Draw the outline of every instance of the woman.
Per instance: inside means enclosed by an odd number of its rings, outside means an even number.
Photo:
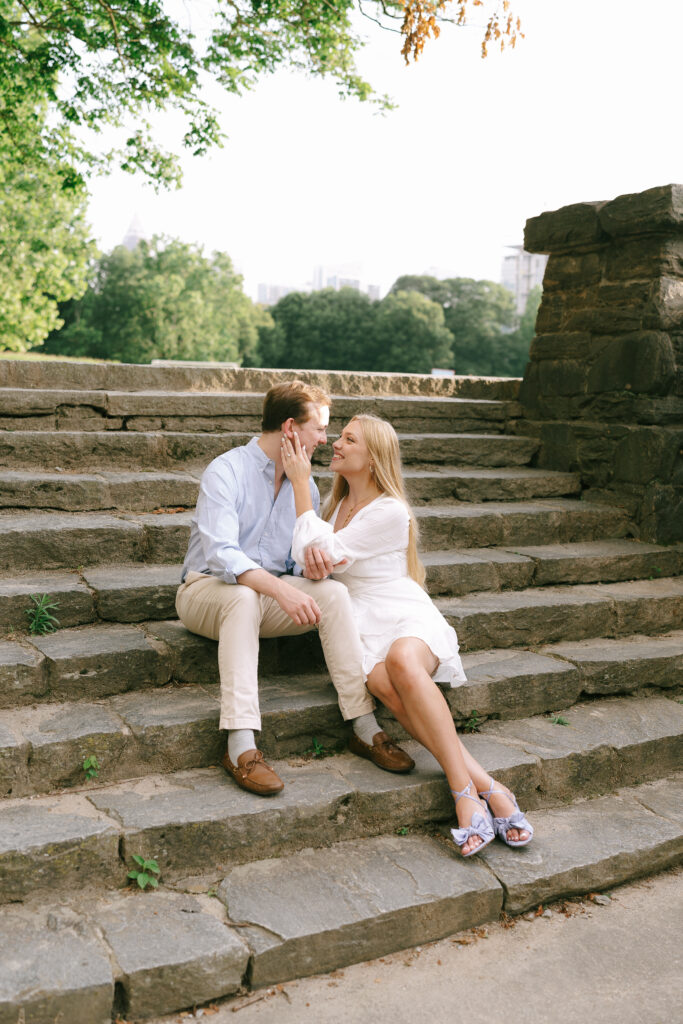
[[[417,526],[408,504],[402,479],[398,439],[390,424],[372,415],[354,416],[333,446],[332,468],[336,475],[324,522],[313,512],[308,481],[311,471],[310,461],[296,434],[293,445],[285,436],[282,440],[283,466],[294,490],[297,518],[292,547],[293,557],[307,568],[307,575],[322,577],[330,565],[349,589],[364,651],[364,671],[369,691],[383,702],[411,735],[429,749],[444,770],[454,797],[459,828],[450,831],[465,858],[484,848],[497,835],[510,846],[522,846],[531,841],[533,830],[508,790],[496,784],[465,749],[456,732],[450,710],[435,681],[457,685],[466,681],[459,655],[456,635],[423,589],[424,571],[417,553]]]

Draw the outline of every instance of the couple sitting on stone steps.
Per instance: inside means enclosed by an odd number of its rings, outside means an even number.
[[[354,416],[333,446],[334,483],[324,519],[319,518],[319,494],[311,474],[310,458],[318,445],[326,443],[330,401],[326,392],[297,380],[272,387],[265,396],[261,436],[216,458],[204,472],[176,603],[180,619],[190,631],[217,640],[221,691],[220,727],[229,731],[223,765],[241,788],[260,795],[275,795],[284,785],[257,748],[253,732],[261,727],[257,673],[259,638],[298,635],[317,627],[343,718],[351,723],[350,750],[388,771],[408,772],[415,764],[379,727],[371,694],[380,699],[409,733],[432,753],[445,772],[453,797],[459,827],[451,832],[464,857],[475,854],[497,835],[510,846],[524,846],[534,833],[510,792],[493,781],[460,742],[447,704],[435,681],[457,685],[465,682],[456,635],[423,589],[424,571],[417,553],[417,526],[405,495],[397,436],[389,423],[369,415]]]

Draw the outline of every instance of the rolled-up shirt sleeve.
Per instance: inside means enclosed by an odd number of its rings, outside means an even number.
[[[409,513],[402,503],[393,499],[378,499],[365,509],[362,516],[357,516],[345,527],[335,533],[332,524],[322,520],[311,509],[297,518],[292,543],[292,554],[299,564],[305,564],[305,550],[311,546],[320,547],[335,564],[345,559],[345,564],[334,568],[335,575],[346,570],[357,560],[404,549],[407,543],[409,526]]]
[[[210,467],[203,475],[196,510],[196,523],[206,564],[211,574],[228,583],[235,583],[238,576],[245,571],[262,568],[259,564],[245,554],[239,546],[239,521],[237,507],[239,486],[232,467],[226,466],[220,473]]]

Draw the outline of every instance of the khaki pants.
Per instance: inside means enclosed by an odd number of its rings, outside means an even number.
[[[364,684],[360,643],[347,588],[336,580],[312,581],[299,577],[287,577],[287,583],[311,595],[321,609],[321,620],[317,627],[296,625],[274,599],[258,593],[246,586],[226,583],[212,576],[189,571],[176,596],[176,607],[180,620],[190,631],[218,641],[218,656],[221,690],[220,729],[261,729],[261,719],[258,698],[258,664],[259,638],[299,635],[318,628],[329,673],[336,689],[343,718],[349,720],[372,711],[375,705]]]

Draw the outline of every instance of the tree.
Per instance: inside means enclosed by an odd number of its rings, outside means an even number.
[[[503,286],[494,282],[460,278],[439,280],[433,277],[405,275],[397,279],[391,289],[392,293],[412,290],[420,292],[443,307],[446,326],[454,337],[453,349],[454,353],[453,366],[457,374],[505,375],[508,362],[506,353],[511,333],[517,325],[513,295]]]
[[[374,352],[372,369],[399,372],[430,373],[433,367],[446,367],[451,365],[453,358],[453,336],[445,325],[443,309],[440,305],[415,291],[411,292],[391,292],[378,305],[375,318],[373,345]]]
[[[147,362],[154,358],[231,361],[241,361],[254,355],[258,339],[258,324],[269,321],[269,316],[254,306],[242,290],[242,279],[234,270],[228,255],[215,252],[210,259],[203,256],[201,248],[175,240],[166,240],[156,237],[150,243],[142,242],[131,252],[121,245],[102,258],[96,268],[94,282],[82,300],[72,303],[64,312],[66,324],[63,330],[53,333],[47,341],[46,350],[63,354],[86,355],[132,362]]]
[[[260,346],[260,365],[280,367],[345,370],[371,369],[374,322],[374,305],[368,297],[351,288],[343,288],[339,291],[329,288],[307,294],[295,292],[284,297],[270,310],[274,323],[274,329],[261,331]]]
[[[542,296],[542,285],[536,285],[529,293],[517,330],[507,336],[507,343],[501,354],[504,360],[497,374],[507,376],[523,376],[528,361],[530,345],[535,333],[535,323]]]
[[[154,181],[166,184],[179,181],[177,154],[163,151],[153,139],[149,118],[154,111],[173,109],[181,113],[186,127],[181,144],[198,155],[222,140],[216,114],[201,96],[204,80],[210,76],[229,92],[240,93],[282,65],[336,80],[342,94],[389,105],[357,72],[354,58],[364,41],[354,26],[355,0],[214,0],[202,12],[208,23],[195,35],[189,11],[172,15],[163,0],[0,0],[0,127],[23,156],[49,153],[84,167],[105,166],[117,159],[126,170],[140,170]],[[367,0],[358,7],[374,23],[401,31],[405,60],[417,60],[429,36],[436,37],[443,21],[465,24],[470,5],[491,8],[484,43],[509,40],[514,46],[519,26],[509,11],[508,0],[467,0]],[[31,107],[46,101],[50,104],[50,125],[44,125],[37,145],[22,134],[21,110],[27,102]],[[83,139],[84,133],[100,133],[106,125],[134,124],[121,148],[97,154],[94,139]]]
[[[20,159],[17,153],[0,145],[0,251],[2,255],[2,287],[0,291],[0,350],[21,351],[41,343],[49,331],[60,326],[58,304],[83,293],[87,283],[88,260],[96,253],[85,219],[87,197],[83,184],[68,165],[56,160],[51,162],[31,157]],[[37,136],[45,121],[44,110],[24,107],[23,136]]]

